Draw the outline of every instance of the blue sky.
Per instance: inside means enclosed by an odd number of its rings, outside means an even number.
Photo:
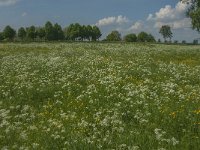
[[[179,2],[178,0],[0,0],[0,31],[8,24],[17,29],[22,26],[28,26],[33,25],[40,26],[44,25],[47,20],[51,21],[54,23],[58,22],[60,24],[65,27],[71,23],[79,22],[81,24],[88,24],[95,25],[99,26],[102,31],[104,38],[107,33],[113,30],[117,30],[121,32],[122,36],[128,33],[138,33],[142,31],[148,32],[154,35],[157,39],[161,37],[158,32],[160,27],[164,24],[169,24],[172,28],[174,35],[173,40],[184,40],[191,41],[196,38],[200,36],[197,32],[190,29],[190,19],[185,17],[185,12],[188,6]]]

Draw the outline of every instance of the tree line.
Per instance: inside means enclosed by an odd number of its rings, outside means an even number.
[[[63,29],[58,23],[52,24],[52,23],[48,21],[43,27],[38,27],[32,26],[24,28],[25,27],[20,27],[17,31],[11,27],[9,25],[4,28],[3,32],[0,32],[0,41],[54,41],[61,41],[65,40],[70,41],[95,41],[99,40],[102,35],[100,30],[97,26],[85,25],[80,25],[79,23],[71,24],[67,27]],[[135,33],[128,34],[123,37],[121,35],[118,31],[114,30],[106,36],[107,37],[101,41],[105,41],[111,42],[115,41],[136,42],[156,42],[156,41],[153,35],[145,32],[143,31],[136,35]],[[160,28],[159,32],[163,37],[165,43],[172,43],[170,39],[174,36],[169,25],[164,25]],[[198,44],[198,40],[196,38],[193,42],[193,44]],[[158,39],[157,43],[161,43],[161,39]],[[176,44],[179,42],[175,39],[174,44]],[[183,39],[182,44],[184,44],[187,42]],[[169,39],[169,41],[166,40]]]
[[[156,42],[156,41],[153,35],[147,33],[142,31],[143,32],[141,32],[137,35],[133,33],[129,34],[126,35],[122,38],[120,33],[117,31],[112,31],[111,33],[107,35],[106,39],[102,40],[105,41],[120,41],[124,40],[126,42]]]
[[[31,26],[29,27],[20,27],[17,31],[10,26],[9,25],[4,28],[3,32],[0,32],[0,41],[60,41],[64,40],[71,41],[95,41],[99,40],[102,35],[101,31],[100,30],[97,26],[85,25],[80,25],[79,23],[71,24],[67,27],[63,29],[58,23],[53,24],[49,21],[42,27]],[[131,34],[126,35],[122,38],[120,33],[117,31],[112,31],[112,32],[108,34],[106,38],[102,41],[121,41],[123,40],[127,42],[154,42],[156,41],[153,35],[149,34],[145,32],[142,32],[137,35],[133,33]]]
[[[3,32],[0,32],[0,41],[4,40],[5,41],[59,41],[63,40],[80,41],[86,40],[91,41],[97,41],[101,36],[102,35],[100,29],[96,26],[86,25],[88,26],[82,25],[78,24],[80,23],[71,24],[67,27],[63,29],[62,28],[58,23],[53,24],[49,21],[43,26],[45,27],[38,27],[32,26],[24,28],[25,27],[20,27],[17,31],[10,26],[9,25],[4,28]]]

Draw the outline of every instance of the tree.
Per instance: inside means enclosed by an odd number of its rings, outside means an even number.
[[[86,39],[90,41],[92,40],[93,29],[91,25],[87,25],[86,30]]]
[[[194,41],[193,39],[193,44],[196,45],[198,45],[198,40],[196,38]]]
[[[156,42],[161,43],[162,42],[161,39],[157,39],[159,40]]]
[[[156,42],[155,38],[154,37],[152,34],[148,34],[147,42]]]
[[[44,39],[46,35],[45,30],[45,28],[41,27],[40,27],[36,29],[36,33],[37,35],[40,39],[40,40]]]
[[[64,38],[64,33],[61,26],[60,25],[56,23],[54,26],[54,40],[63,40]]]
[[[168,39],[169,37],[171,42],[171,38],[174,36],[172,36],[171,27],[168,25],[163,25],[160,29],[159,33],[163,36],[163,37],[166,42],[167,37]]]
[[[178,40],[176,40],[175,39],[174,44],[178,44]]]
[[[186,44],[186,41],[184,40],[183,39],[182,44]]]
[[[149,40],[149,35],[145,32],[141,32],[137,35],[139,36],[137,37],[139,42],[148,42]]]
[[[191,5],[189,9],[188,10],[187,15],[191,18],[192,22],[192,28],[198,30],[196,31],[200,32],[200,0],[180,0],[183,2],[190,3]]]
[[[82,29],[81,25],[77,23],[75,24],[71,24],[67,27],[65,35],[66,34],[67,35],[67,39],[70,40],[72,40],[73,41],[82,39],[81,33]]]
[[[124,41],[129,42],[136,42],[137,41],[137,37],[136,34],[128,34],[124,37]]]
[[[19,27],[18,33],[18,37],[22,40],[24,40],[26,37],[26,33],[25,28],[21,27],[20,29]]]
[[[106,40],[109,41],[121,41],[121,34],[117,31],[112,31],[111,33],[107,35]]]
[[[36,30],[35,26],[30,26],[32,27],[28,27],[26,30],[27,34],[27,38],[33,40],[36,38]]]
[[[102,35],[100,30],[97,26],[93,26],[92,29],[92,41],[94,41],[98,40],[101,36]]]
[[[102,35],[100,29],[96,26],[86,25],[88,26],[78,24],[78,23],[74,24],[70,24],[66,29],[65,27],[64,32],[66,39],[76,41],[74,40],[79,40],[84,41],[82,40],[87,40],[91,41],[91,40],[95,41],[99,39],[101,36]]]
[[[16,31],[12,28],[10,26],[6,26],[3,31],[4,38],[9,40],[13,40],[16,34]]]
[[[51,22],[49,21],[47,21],[45,25],[45,36],[46,40],[52,41],[53,39],[54,41],[54,28]]]
[[[0,32],[0,41],[4,40],[4,36],[2,32]]]

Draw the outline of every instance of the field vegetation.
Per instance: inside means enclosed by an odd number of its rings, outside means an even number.
[[[200,141],[200,46],[161,45],[157,44],[99,43],[48,43],[14,44],[10,43],[8,44],[0,44],[0,149],[27,150],[37,149],[40,150],[45,149],[54,150],[58,149],[69,150],[83,149],[128,150],[199,150]]]

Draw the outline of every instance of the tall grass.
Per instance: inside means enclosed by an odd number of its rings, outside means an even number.
[[[200,141],[200,46],[153,45],[106,43],[51,43],[47,44],[43,43],[35,43],[31,44],[0,44],[0,149],[65,149],[69,150],[84,149],[91,149],[146,150],[151,149],[168,150],[174,150],[178,149],[185,150],[199,150]]]

